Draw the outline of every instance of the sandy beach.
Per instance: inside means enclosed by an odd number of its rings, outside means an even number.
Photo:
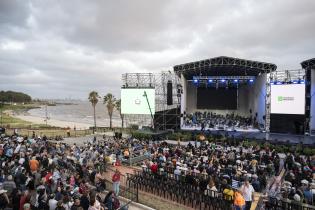
[[[77,130],[86,129],[87,129],[91,126],[93,126],[94,125],[83,123],[74,122],[68,121],[64,121],[52,119],[49,119],[47,123],[49,125],[53,126],[60,127],[64,128],[69,127],[73,129],[74,127],[75,126]],[[12,115],[15,117],[32,123],[37,124],[45,124],[45,119],[41,117],[32,116],[28,115],[24,115],[20,114],[21,115]]]

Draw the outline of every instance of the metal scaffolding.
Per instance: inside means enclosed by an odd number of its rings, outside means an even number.
[[[294,70],[281,70],[275,71],[271,73],[271,80],[276,82],[277,81],[286,83],[292,81],[292,82],[295,81],[304,80],[305,78],[305,70],[303,69],[296,69]]]
[[[153,122],[150,115],[125,115],[126,123],[127,126],[136,125],[153,127],[157,130],[166,130],[166,129],[179,127],[179,123],[172,123],[171,119],[180,116],[180,104],[181,90],[179,78],[178,76],[170,71],[167,71],[159,73],[127,73],[122,75],[122,88],[155,88],[155,114],[154,121],[163,122],[158,124]],[[173,105],[167,105],[167,83],[172,81],[172,97]],[[179,110],[175,112],[174,110]],[[173,110],[172,112],[169,110]]]

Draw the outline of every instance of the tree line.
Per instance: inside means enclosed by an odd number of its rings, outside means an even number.
[[[32,97],[26,94],[21,92],[7,91],[0,91],[0,102],[9,103],[28,103],[32,101]]]
[[[113,94],[109,93],[103,97],[103,103],[106,107],[109,116],[110,122],[110,128],[112,128],[112,119],[113,113],[115,109],[120,113],[121,122],[121,126],[123,129],[124,125],[124,116],[121,112],[121,101],[120,99],[116,99]],[[91,93],[90,91],[88,98],[93,108],[94,122],[94,130],[96,127],[96,112],[95,108],[100,99],[102,99],[100,95],[96,91],[92,91]]]

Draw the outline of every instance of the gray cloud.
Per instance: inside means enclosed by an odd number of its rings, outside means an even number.
[[[278,65],[280,69],[295,69],[300,68],[299,64],[302,60],[314,57],[315,47],[314,28],[315,18],[315,4],[314,0],[296,1],[292,0],[260,1],[243,0],[239,1],[231,0],[216,0],[212,1],[200,0],[193,1],[185,0],[171,0],[151,1],[145,0],[125,1],[121,0],[109,1],[76,1],[72,0],[62,1],[45,0],[41,1],[4,0],[0,2],[0,89],[23,91],[40,98],[60,98],[69,97],[85,99],[89,91],[96,90],[103,94],[111,92],[118,96],[121,83],[121,74],[127,72],[157,72],[170,69],[177,64],[223,55],[252,59],[274,63]]]

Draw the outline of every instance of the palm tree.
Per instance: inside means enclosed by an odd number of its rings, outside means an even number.
[[[121,126],[123,129],[124,125],[124,116],[121,112],[121,99],[120,99],[116,101],[115,106],[120,115],[121,121]]]
[[[96,91],[93,91],[89,93],[89,97],[88,98],[91,103],[93,108],[94,118],[94,124],[93,133],[95,132],[96,126],[96,111],[95,113],[96,104],[97,104],[100,97]]]
[[[110,128],[112,128],[112,117],[115,106],[116,98],[110,93],[108,93],[108,94],[104,96],[104,101],[102,102],[106,105],[108,113],[110,120]]]

